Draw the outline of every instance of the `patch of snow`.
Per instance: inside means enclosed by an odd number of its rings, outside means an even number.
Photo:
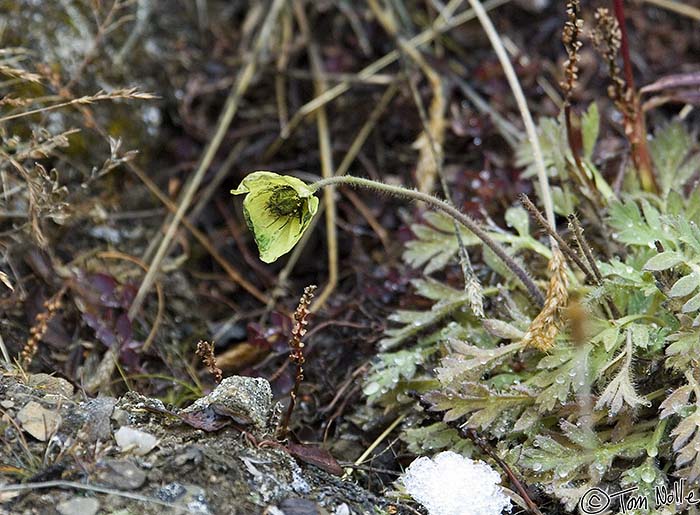
[[[432,458],[420,457],[413,461],[400,480],[412,498],[424,506],[431,515],[501,515],[504,509],[510,510],[511,505],[510,500],[499,485],[501,479],[499,474],[487,464],[481,461],[475,461],[453,452],[447,451],[438,454]]]

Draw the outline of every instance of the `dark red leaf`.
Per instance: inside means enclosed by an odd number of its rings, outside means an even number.
[[[115,331],[121,345],[125,344],[131,341],[133,332],[132,324],[128,317],[126,313],[121,313],[117,318],[115,325]]]
[[[111,347],[117,344],[117,338],[112,328],[105,319],[90,312],[85,312],[81,314],[83,319],[95,332],[96,338],[106,346]]]
[[[334,457],[326,450],[320,447],[298,444],[290,441],[287,445],[287,449],[292,456],[306,463],[314,465],[331,474],[338,476],[343,476],[343,469]]]
[[[209,432],[217,431],[233,422],[233,421],[230,417],[218,415],[210,406],[200,411],[180,413],[178,416],[181,420],[192,427]]]

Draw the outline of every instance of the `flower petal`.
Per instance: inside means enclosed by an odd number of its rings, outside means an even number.
[[[232,194],[247,194],[243,204],[244,213],[247,224],[253,234],[260,253],[260,258],[263,262],[270,263],[287,253],[294,247],[310,224],[313,217],[318,209],[319,199],[313,195],[313,190],[302,181],[293,177],[279,175],[271,172],[259,171],[250,174],[243,180],[237,189],[231,191]],[[269,207],[274,194],[281,187],[292,188],[301,201],[300,211],[287,215],[281,215]]]
[[[282,175],[267,171],[256,171],[247,175],[242,181],[238,188],[230,191],[234,195],[252,192],[263,189],[267,189],[276,186],[288,186],[293,188],[301,198],[307,198],[312,197],[314,192],[308,185],[298,178],[290,176]]]

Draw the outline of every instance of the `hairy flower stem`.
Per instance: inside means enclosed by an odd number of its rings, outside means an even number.
[[[534,301],[541,308],[544,304],[544,297],[541,291],[530,276],[502,246],[488,235],[479,225],[476,221],[447,202],[428,194],[398,186],[391,185],[363,178],[348,176],[331,177],[317,181],[308,186],[315,191],[330,185],[340,184],[371,189],[405,199],[422,201],[437,210],[441,211],[466,227],[474,234],[488,247],[493,251],[524,285]]]

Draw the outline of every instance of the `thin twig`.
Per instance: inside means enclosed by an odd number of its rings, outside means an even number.
[[[579,221],[575,214],[570,214],[568,217],[570,227],[572,228],[575,239],[579,248],[586,259],[595,276],[597,284],[601,284],[603,279],[602,275],[597,265],[591,250],[585,238]]]
[[[118,496],[141,502],[157,504],[166,507],[187,510],[185,505],[164,502],[158,499],[137,494],[99,486],[68,481],[57,480],[51,481],[19,484],[0,486],[0,492],[7,492],[29,490],[51,488],[57,488],[83,490]]]
[[[581,259],[568,244],[547,221],[537,208],[532,202],[526,194],[521,194],[520,199],[525,208],[533,215],[540,226],[547,232],[549,236],[555,239],[563,252],[570,260],[574,262],[585,275],[588,281],[593,284],[597,283],[596,279]]]
[[[169,227],[158,249],[149,266],[149,270],[143,280],[128,313],[129,318],[133,319],[138,312],[144,299],[160,269],[160,265],[168,250],[181,221],[190,205],[192,199],[222,142],[233,118],[236,113],[241,99],[251,82],[257,67],[258,57],[269,38],[276,21],[278,13],[285,2],[284,0],[273,0],[271,7],[261,27],[251,56],[246,65],[239,74],[236,82],[232,88],[216,127],[214,135],[208,144],[203,156],[195,173],[187,186]]]

